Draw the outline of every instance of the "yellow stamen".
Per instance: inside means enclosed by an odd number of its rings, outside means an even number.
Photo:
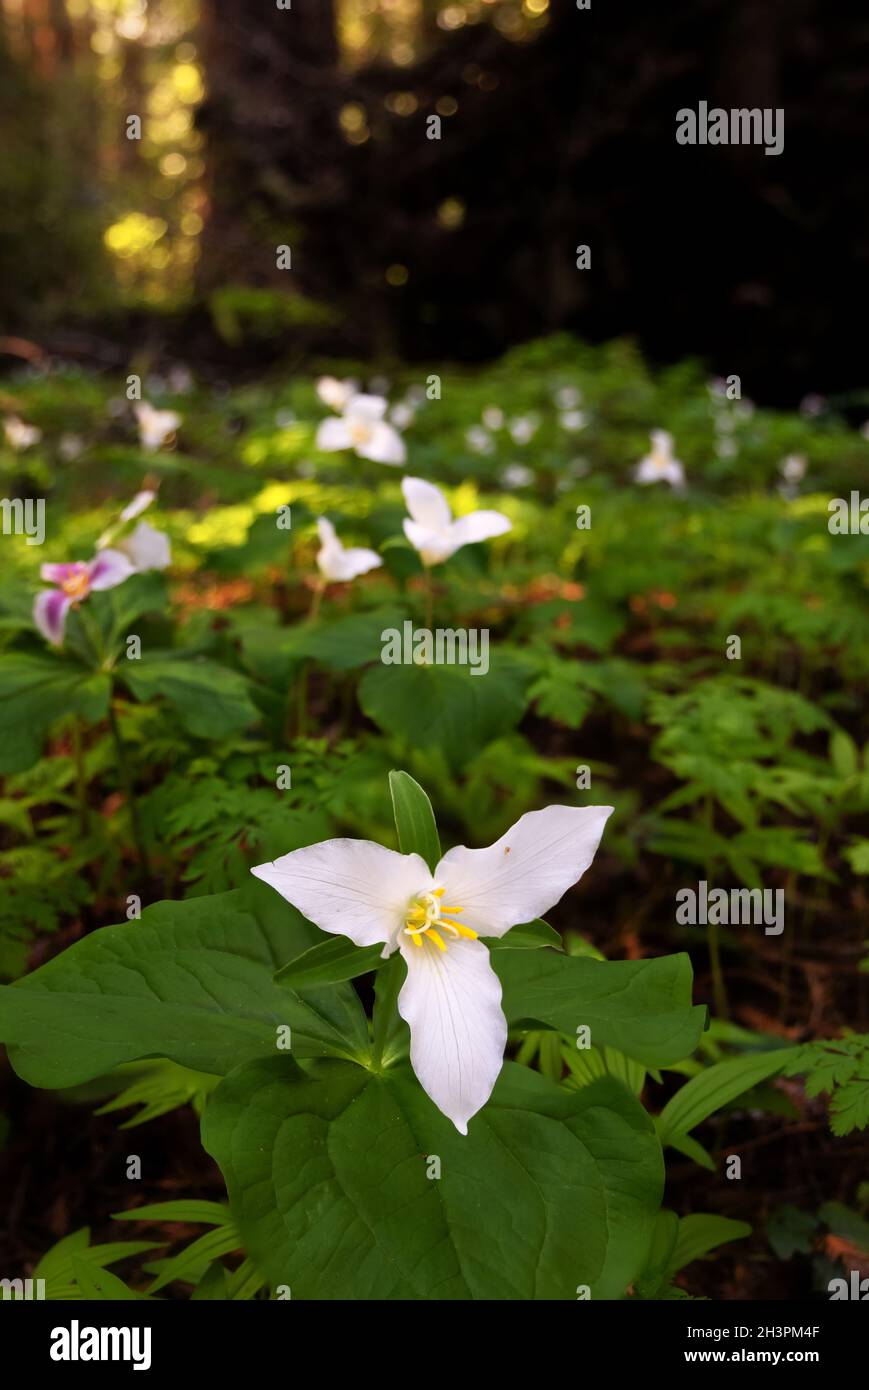
[[[445,893],[445,888],[437,888],[421,894],[411,900],[406,913],[404,930],[417,946],[422,946],[424,938],[429,938],[438,950],[446,951],[447,945],[439,929],[444,929],[454,940],[463,937],[476,940],[478,934],[454,920],[446,913],[460,913],[464,910],[458,905],[446,909],[439,900]]]

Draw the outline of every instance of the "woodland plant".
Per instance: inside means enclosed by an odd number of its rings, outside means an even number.
[[[407,372],[390,388],[347,373],[254,385],[223,396],[185,382],[182,409],[170,381],[134,414],[105,381],[58,372],[20,384],[0,447],[0,471],[48,496],[50,564],[23,537],[3,536],[7,567],[0,603],[0,1035],[19,1078],[114,1122],[159,1124],[168,1110],[190,1108],[226,1186],[114,1213],[145,1233],[117,1241],[99,1200],[40,1260],[51,1297],[344,1298],[672,1298],[709,1287],[701,1258],[751,1240],[760,1262],[823,1255],[859,1240],[864,1203],[854,1182],[763,1213],[733,1197],[723,1216],[717,1182],[736,1152],[730,1137],[809,1132],[824,1161],[869,1122],[869,1050],[858,985],[865,945],[857,914],[868,865],[869,756],[856,692],[869,674],[861,540],[827,530],[827,501],[869,457],[869,442],[831,413],[819,421],[746,408],[685,362],[653,380],[628,344],[589,349],[558,339],[516,350],[492,371],[452,376],[433,397]],[[787,906],[782,937],[679,921],[675,895],[693,880],[728,890],[775,888]],[[444,656],[485,633],[487,671]],[[384,661],[385,635],[409,632],[410,659]],[[94,495],[94,472],[118,479],[116,504]],[[198,1233],[170,1254],[181,1221]]]

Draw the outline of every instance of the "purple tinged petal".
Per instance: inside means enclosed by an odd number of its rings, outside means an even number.
[[[72,600],[59,589],[43,591],[35,597],[33,611],[33,620],[37,629],[51,645],[61,646],[64,636],[66,619]]]

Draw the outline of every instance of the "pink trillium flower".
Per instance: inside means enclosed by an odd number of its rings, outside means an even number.
[[[91,593],[110,589],[122,583],[136,571],[126,556],[115,550],[107,549],[102,551],[90,562],[48,563],[41,566],[41,578],[54,587],[37,595],[34,601],[33,620],[36,627],[50,644],[60,647],[64,638],[67,615],[70,607],[84,601]]]

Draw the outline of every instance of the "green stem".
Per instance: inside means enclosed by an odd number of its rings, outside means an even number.
[[[129,810],[134,839],[141,867],[146,880],[150,880],[150,866],[141,824],[138,805],[135,795],[125,747],[123,743],[115,710],[110,697],[109,706],[109,722],[115,746],[118,766]]]
[[[395,1016],[397,1001],[401,983],[401,957],[397,950],[381,970],[384,981],[383,993],[375,1008],[373,1044],[371,1066],[373,1070],[380,1070],[385,1049],[391,1026]]]

